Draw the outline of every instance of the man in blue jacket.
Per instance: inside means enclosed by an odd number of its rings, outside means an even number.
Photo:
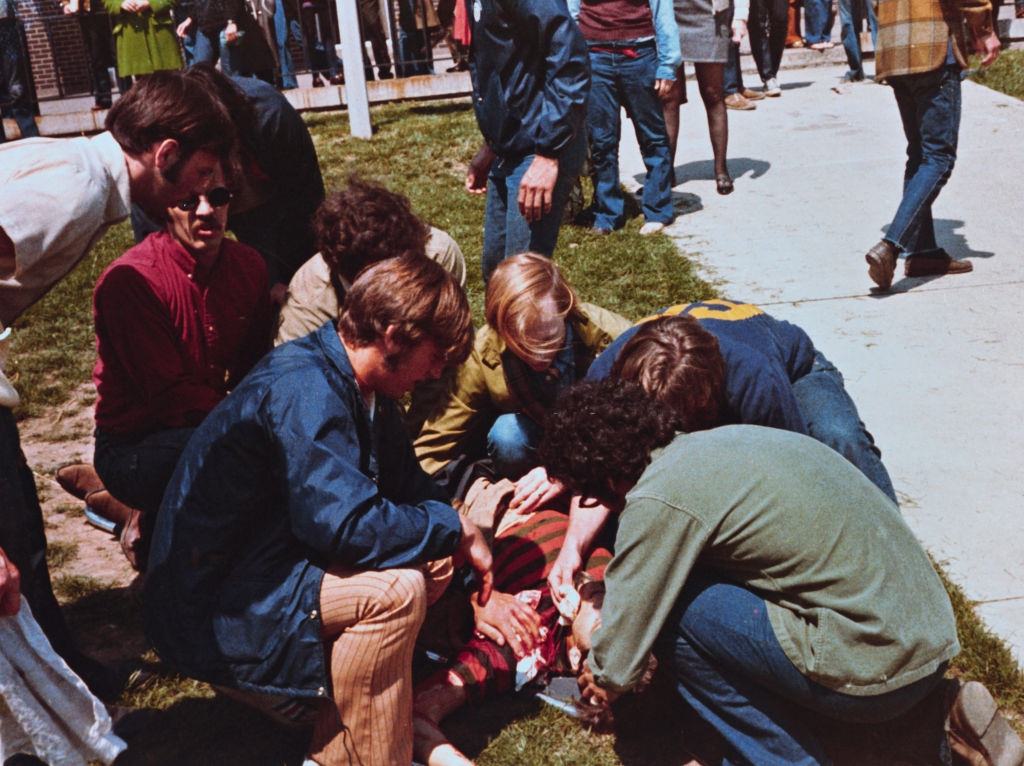
[[[556,244],[564,206],[586,155],[586,138],[583,126],[590,80],[586,44],[563,0],[472,0],[471,68],[476,116],[485,143],[472,160],[466,176],[466,188],[470,193],[487,194],[482,265],[485,282],[503,258],[529,251],[551,256]]]
[[[278,710],[302,707],[303,698],[317,711],[310,758],[320,763],[409,764],[412,756],[412,651],[430,591],[451,555],[467,560],[480,575],[480,600],[487,602],[491,586],[491,555],[477,528],[457,513],[417,463],[396,401],[423,379],[438,377],[444,367],[466,359],[472,338],[470,309],[463,290],[443,268],[424,257],[387,260],[367,270],[349,291],[339,321],[272,351],[195,431],[169,484],[155,531],[146,586],[146,630],[160,654],[185,674],[250,695],[261,707],[276,698]]]

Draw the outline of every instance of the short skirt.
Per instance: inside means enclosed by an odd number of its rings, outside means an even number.
[[[675,14],[680,36],[681,53],[684,61],[694,63],[726,63],[731,42],[731,24],[732,12],[731,8],[714,14],[711,0],[675,0]]]

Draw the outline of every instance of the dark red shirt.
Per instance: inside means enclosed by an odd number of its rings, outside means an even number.
[[[225,238],[218,254],[198,260],[165,231],[154,233],[112,263],[96,283],[93,303],[98,357],[92,376],[97,389],[96,427],[116,434],[141,435],[162,429],[195,426],[220,402],[269,348],[272,335],[272,313],[266,267],[257,250]]]

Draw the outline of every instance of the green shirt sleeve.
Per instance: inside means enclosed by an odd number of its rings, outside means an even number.
[[[685,510],[651,497],[629,497],[621,516],[615,546],[616,552],[605,573],[606,590],[600,628],[595,634],[589,664],[599,685],[618,692],[627,691],[640,681],[650,653],[708,537],[708,531],[703,523]]]

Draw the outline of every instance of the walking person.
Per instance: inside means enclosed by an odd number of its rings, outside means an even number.
[[[843,79],[847,82],[859,82],[865,79],[860,41],[860,32],[866,19],[871,36],[873,49],[877,51],[877,39],[878,25],[873,2],[869,0],[839,0],[839,14],[841,26],[841,36],[849,68]]]
[[[671,195],[673,168],[661,101],[672,89],[680,63],[679,38],[671,0],[615,0],[611,2],[569,0],[569,11],[578,22],[588,46],[591,74],[591,87],[586,119],[595,183],[593,232],[610,233],[625,224],[624,200],[619,178],[620,111],[624,107],[631,118],[647,172],[643,188],[642,209],[645,221],[640,230],[640,235],[649,235],[662,230],[674,217]]]

